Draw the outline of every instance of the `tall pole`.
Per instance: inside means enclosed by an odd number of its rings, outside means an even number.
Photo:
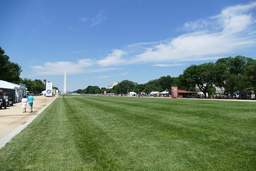
[[[66,94],[66,72],[64,72],[64,86],[63,93]]]

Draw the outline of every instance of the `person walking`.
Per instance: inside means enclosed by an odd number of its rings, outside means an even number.
[[[33,111],[33,107],[34,97],[31,95],[29,95],[28,98],[27,98],[30,109],[30,113],[34,112]]]
[[[4,98],[3,97],[2,102],[4,108],[5,110],[7,105],[6,102],[6,98]]]
[[[26,111],[27,104],[28,100],[26,97],[27,96],[23,96],[21,103],[23,111],[24,114]]]

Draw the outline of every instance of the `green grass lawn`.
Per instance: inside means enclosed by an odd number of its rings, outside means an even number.
[[[0,151],[0,170],[94,170],[98,171],[113,170],[150,170],[154,171],[181,170],[239,170],[243,171],[256,170],[256,102],[219,101],[187,99],[121,97],[89,96],[67,96],[58,98],[25,129],[3,148]]]

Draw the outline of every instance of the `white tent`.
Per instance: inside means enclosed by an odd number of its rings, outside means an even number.
[[[126,95],[129,96],[136,96],[138,94],[135,92],[130,92]]]
[[[11,89],[19,88],[20,86],[20,85],[12,83],[6,81],[0,80],[0,88],[4,88]]]
[[[155,96],[159,97],[159,91],[152,91],[151,93],[150,91],[150,96]]]
[[[24,94],[25,96],[26,94],[26,90],[25,85],[20,85],[13,83],[2,80],[0,80],[0,88],[11,89],[15,90],[15,97],[14,102],[19,102]]]
[[[160,94],[164,95],[169,94],[169,91],[166,90],[160,93]]]

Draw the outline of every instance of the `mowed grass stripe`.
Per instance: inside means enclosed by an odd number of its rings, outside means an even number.
[[[17,170],[21,169],[60,170],[163,170],[255,170],[255,150],[256,144],[255,121],[255,103],[245,102],[232,102],[212,101],[151,98],[137,98],[94,96],[70,96],[72,97],[59,98],[40,115],[32,124],[0,151],[0,169],[12,168]]]
[[[84,162],[93,163],[93,167],[90,169],[101,170],[105,170],[117,168],[122,166],[122,163],[120,163],[120,157],[123,152],[119,149],[117,145],[113,139],[104,129],[104,127],[97,123],[93,116],[95,116],[97,109],[82,102],[82,101],[78,102],[68,99],[70,100],[65,100],[65,104],[68,108],[67,116],[69,121],[72,125],[70,129],[73,133],[73,137],[75,141],[76,148],[83,159]],[[76,108],[72,107],[76,103]]]

